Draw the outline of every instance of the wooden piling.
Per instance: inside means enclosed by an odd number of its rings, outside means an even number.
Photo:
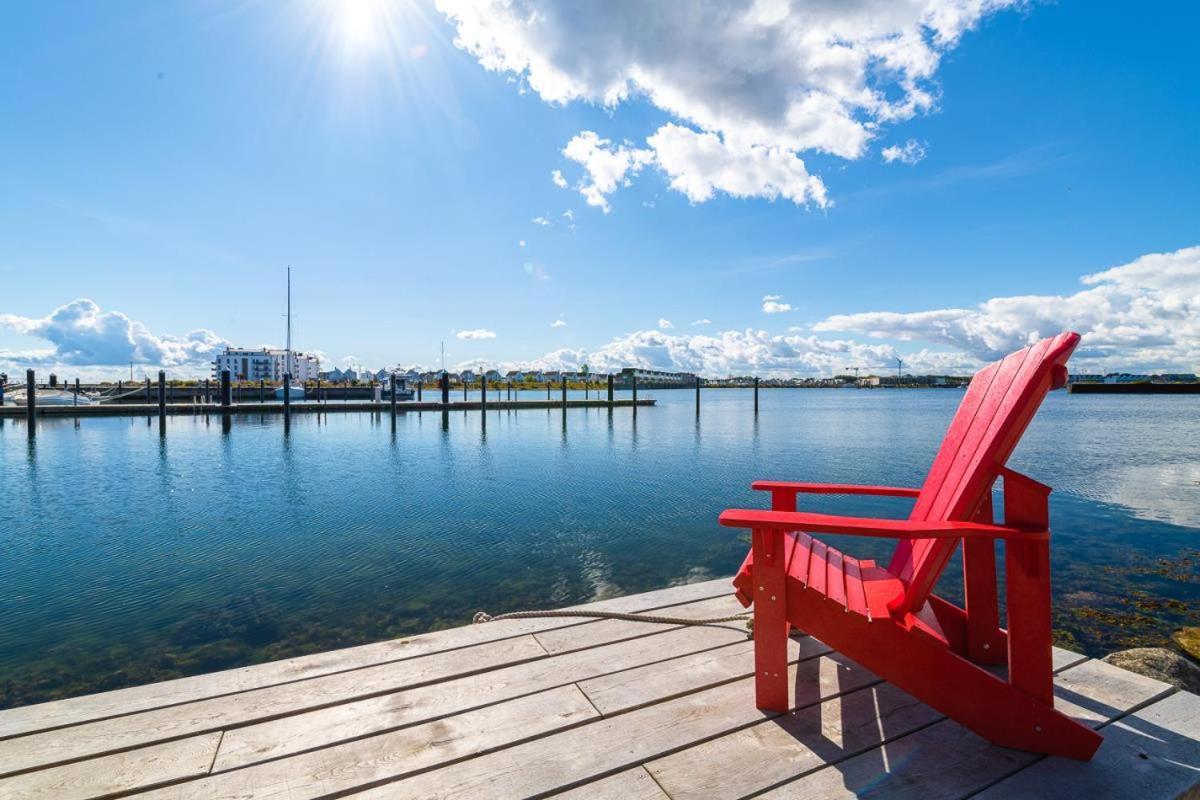
[[[145,380],[145,403],[149,405],[152,401],[152,397],[151,380],[148,375]]]
[[[753,380],[753,403],[754,413],[757,414],[759,410],[759,378],[755,377]]]
[[[78,406],[78,398],[80,391],[80,381],[77,377],[74,382],[73,395],[73,406]]]
[[[32,433],[35,424],[36,408],[36,383],[34,370],[28,368],[26,378],[26,391],[27,421]]]
[[[231,373],[229,369],[223,369],[220,374],[220,403],[224,411],[228,411],[232,403],[232,396]]]
[[[443,371],[441,375],[441,391],[442,403],[447,406],[449,402],[449,375],[447,372]]]
[[[561,379],[561,403],[563,408],[565,409],[567,404],[567,380],[564,375]]]
[[[211,404],[211,380],[208,378],[206,378],[204,384],[204,404]]]
[[[697,416],[700,414],[701,395],[701,380],[700,376],[695,376],[695,412]]]
[[[634,404],[634,408],[636,412],[637,396],[637,379],[636,374],[631,374],[631,379],[632,399]]]
[[[417,398],[418,402],[422,402],[423,384],[423,380],[419,379],[417,383]]]
[[[398,382],[398,377],[395,372],[391,374],[391,397],[390,410],[392,419],[395,420],[397,409]]]
[[[165,371],[161,370],[158,373],[158,412],[160,417],[165,416],[166,394]]]
[[[480,379],[481,383],[481,413],[486,413],[487,391],[487,379],[486,375],[482,375]]]
[[[284,383],[283,396],[283,400],[285,419],[285,423],[290,415],[290,411],[291,395],[290,391],[291,385],[291,373],[284,373],[283,379]]]
[[[607,401],[611,404],[614,400],[614,376],[610,373],[607,377]]]
[[[547,380],[546,385],[547,397],[547,401],[549,401],[553,398],[551,396],[552,386],[552,382]]]
[[[265,402],[265,380],[260,378],[259,385],[259,402],[261,403]]]

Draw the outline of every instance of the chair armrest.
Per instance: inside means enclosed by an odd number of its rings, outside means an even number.
[[[876,495],[880,496],[915,497],[919,496],[920,490],[915,488],[901,487],[797,482],[776,481],[754,481],[751,486],[752,490],[814,494]]]
[[[1049,536],[1049,530],[1025,529],[971,522],[938,522],[848,517],[804,512],[789,512],[743,509],[728,509],[719,516],[721,526],[762,530],[776,530],[855,535],[884,538],[909,539],[942,538],[1002,539],[1020,541],[1046,540]]]

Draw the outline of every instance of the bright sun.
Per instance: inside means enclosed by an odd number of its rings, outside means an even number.
[[[389,35],[392,22],[392,14],[388,0],[330,0],[333,7],[333,22],[338,40],[348,53],[366,54],[376,51],[386,40]]]

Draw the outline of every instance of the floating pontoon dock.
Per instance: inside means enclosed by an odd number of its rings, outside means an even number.
[[[633,800],[871,796],[893,798],[1136,797],[1142,800],[1188,796],[1200,785],[1200,697],[1065,650],[1054,651],[1058,707],[1102,731],[1106,739],[1093,761],[1086,763],[1044,757],[991,745],[812,639],[796,636],[790,641],[795,702],[789,715],[769,716],[754,709],[752,647],[741,624],[690,626],[555,618],[495,621],[326,653],[0,712],[0,797],[65,799],[133,796],[161,798],[515,798],[552,796]],[[724,579],[593,603],[587,609],[700,617],[722,616],[740,610]]]

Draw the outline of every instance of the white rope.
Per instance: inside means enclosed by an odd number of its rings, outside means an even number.
[[[596,611],[546,610],[548,611],[522,611],[493,615],[480,611],[474,615],[472,623],[479,624],[506,619],[571,617],[579,617],[677,625],[707,625],[740,621],[751,622],[751,611],[727,616],[703,618],[687,618],[657,615]]]

